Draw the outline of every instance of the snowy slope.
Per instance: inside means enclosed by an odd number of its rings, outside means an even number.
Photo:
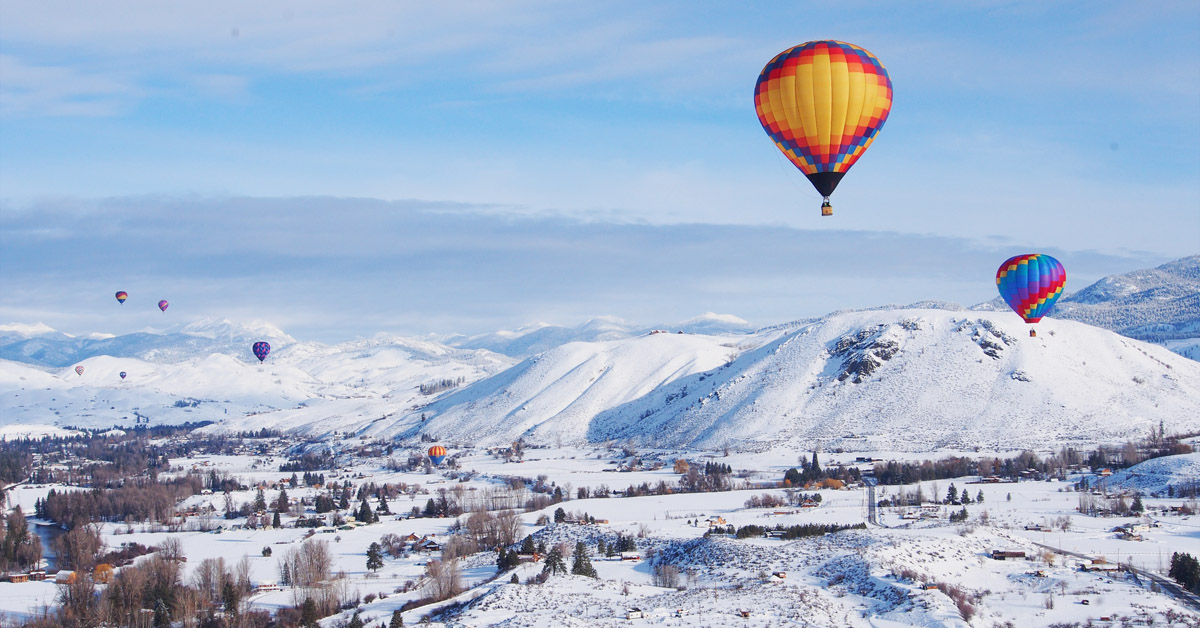
[[[1200,430],[1200,365],[1155,346],[1134,341],[1100,329],[1067,321],[1043,320],[1038,338],[1028,338],[1025,323],[1004,313],[894,310],[837,314],[799,328],[746,338],[663,335],[591,345],[570,345],[531,360],[419,410],[428,417],[421,426],[412,413],[379,433],[409,436],[417,431],[485,444],[503,444],[519,436],[545,444],[632,439],[647,445],[677,448],[731,447],[758,450],[780,445],[824,448],[926,450],[945,447],[1003,449],[1075,442],[1117,441],[1146,432],[1161,419],[1172,432]],[[683,367],[670,361],[672,351],[682,351]],[[735,347],[747,348],[730,363]]]
[[[655,333],[629,339],[593,343],[573,342],[528,359],[502,373],[447,396],[389,425],[378,425],[377,434],[410,436],[419,431],[477,443],[506,444],[522,437],[538,442],[583,443],[592,418],[598,413],[642,397],[678,379],[713,369],[731,360],[738,353],[737,338],[666,333]]]
[[[1106,277],[1076,292],[1063,296],[1050,314],[1055,318],[1078,321],[1110,330],[1129,337],[1162,345],[1179,354],[1194,360],[1200,360],[1200,254],[1175,260],[1152,269],[1146,269]],[[1008,311],[1007,305],[998,297],[994,300],[972,307],[977,311]]]
[[[427,341],[382,336],[330,347],[315,343],[302,343],[262,325],[249,329],[219,321],[208,321],[171,334],[136,334],[113,338],[118,355],[96,355],[56,368],[0,359],[0,423],[25,426],[32,434],[46,426],[99,427],[228,420],[233,429],[268,427],[289,430],[305,424],[258,418],[277,410],[326,408],[336,417],[368,402],[391,408],[398,397],[411,406],[421,398],[420,385],[445,379],[469,382],[505,369],[513,360],[483,351],[463,350]],[[265,364],[260,364],[249,351],[249,341],[233,328],[257,338],[272,338],[272,351]],[[37,337],[57,338],[59,333],[40,329]],[[85,367],[82,376],[75,372],[76,365]]]
[[[451,345],[464,348],[484,349],[513,357],[523,358],[532,356],[572,342],[597,342],[623,339],[645,335],[653,330],[665,330],[674,333],[719,335],[724,334],[749,334],[756,328],[748,322],[736,316],[709,312],[685,321],[648,327],[635,325],[614,317],[599,317],[574,327],[565,327],[539,324],[513,331],[503,331],[467,337],[452,338],[447,341]]]
[[[1193,453],[1151,459],[1115,473],[1101,482],[1109,489],[1130,489],[1153,495],[1167,496],[1169,486],[1178,489],[1185,487],[1195,489],[1200,483],[1200,453]]]

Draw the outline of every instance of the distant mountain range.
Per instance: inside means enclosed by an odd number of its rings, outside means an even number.
[[[438,340],[386,336],[334,345],[298,341],[270,324],[206,320],[160,332],[72,337],[41,325],[0,325],[0,438],[47,432],[51,426],[128,427],[143,423],[217,422],[207,429],[236,431],[272,428],[323,440],[337,434],[413,440],[429,435],[449,443],[506,444],[521,437],[532,443],[577,444],[613,441],[672,448],[841,448],[851,450],[1011,449],[1121,441],[1144,433],[1161,420],[1173,431],[1200,431],[1200,363],[1091,325],[1182,347],[1197,335],[1198,256],[1150,270],[1110,277],[1060,301],[1056,315],[1040,322],[1036,339],[1012,313],[984,303],[971,309],[938,302],[846,312],[759,329],[733,316],[709,314],[675,324],[646,327],[602,317],[575,327],[538,325],[514,331]],[[249,346],[260,339],[272,343],[271,357],[260,366]]]

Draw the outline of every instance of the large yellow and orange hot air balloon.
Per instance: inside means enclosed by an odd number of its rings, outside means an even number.
[[[428,455],[433,465],[440,465],[447,455],[447,451],[442,445],[433,445],[428,451]]]
[[[874,55],[855,45],[836,41],[825,40],[807,42],[784,51],[771,60],[760,73],[755,90],[755,105],[760,122],[777,147],[810,181],[823,197],[822,215],[833,215],[829,198],[846,172],[868,148],[888,117],[892,102],[892,85],[886,70]]]

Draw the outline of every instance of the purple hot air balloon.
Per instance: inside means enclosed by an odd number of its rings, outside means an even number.
[[[260,361],[260,363],[264,361],[269,354],[271,349],[269,343],[260,341],[253,344],[252,349],[254,354]]]
[[[169,304],[167,300],[159,300],[158,305],[159,309],[164,312],[168,309]]]
[[[119,373],[120,378],[123,380],[127,377],[127,372],[123,371]]]
[[[85,368],[81,365],[75,367],[75,372],[79,375],[81,376],[85,370]]]

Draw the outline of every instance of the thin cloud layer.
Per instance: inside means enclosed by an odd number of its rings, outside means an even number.
[[[729,312],[763,326],[841,309],[936,299],[971,304],[992,298],[996,261],[1023,250],[1020,244],[881,232],[805,231],[779,227],[692,224],[662,225],[581,221],[570,217],[520,217],[426,203],[324,198],[261,199],[230,197],[201,199],[129,198],[92,203],[42,203],[28,209],[0,211],[0,262],[11,277],[0,300],[0,319],[24,323],[43,322],[70,332],[119,332],[208,316],[274,321],[298,337],[335,341],[385,331],[413,334],[485,332],[542,320],[569,325],[599,314],[650,324],[682,320],[706,311]],[[1115,255],[1051,249],[1071,270],[1073,290],[1104,275],[1163,262],[1154,254]],[[111,296],[117,290],[129,291],[130,300],[120,307]],[[152,306],[161,297],[172,302],[167,316]]]

